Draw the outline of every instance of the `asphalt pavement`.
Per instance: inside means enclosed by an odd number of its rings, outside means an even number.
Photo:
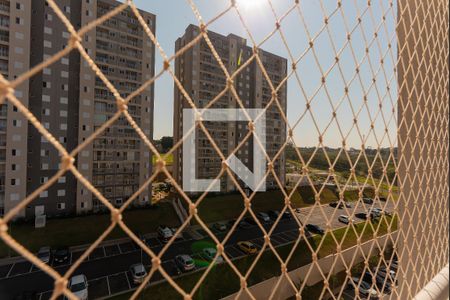
[[[79,274],[85,274],[89,281],[89,294],[91,299],[109,296],[135,288],[128,270],[131,265],[141,262],[145,265],[150,265],[150,258],[135,245],[129,241],[119,244],[96,248],[89,256],[77,269],[74,275]],[[23,291],[32,291],[39,294],[40,299],[46,299],[50,297],[54,282],[52,278],[27,262],[20,262],[15,264],[0,266],[0,299],[12,299]],[[330,226],[334,229],[345,226],[337,220],[339,215],[363,212],[368,212],[370,205],[362,204],[348,209],[339,209],[333,208],[328,205],[310,207],[298,210],[296,214],[301,222],[315,224],[325,228],[327,224],[326,220],[331,218]],[[163,266],[170,275],[175,276],[174,259],[177,254],[189,254],[195,259],[202,259],[199,247],[194,246],[199,242],[186,232],[183,236],[175,241],[162,256]],[[263,233],[258,226],[254,225],[246,229],[237,229],[231,236],[225,245],[225,251],[233,260],[246,255],[236,245],[237,241],[249,240],[260,247],[264,244]],[[271,241],[275,247],[294,242],[298,237],[298,223],[293,219],[282,219],[277,226],[271,236]],[[52,262],[52,266],[61,274],[65,273],[76,259],[81,256],[82,252],[72,252],[69,261],[64,265],[57,265]],[[145,240],[149,247],[157,254],[162,248],[164,243],[153,237]],[[393,203],[383,203],[385,211],[392,212],[394,207]],[[226,234],[213,230],[220,240]],[[162,280],[161,275],[157,273],[151,281]],[[208,238],[205,232],[200,229],[196,231],[206,239]],[[264,224],[265,229],[269,230],[273,224]]]

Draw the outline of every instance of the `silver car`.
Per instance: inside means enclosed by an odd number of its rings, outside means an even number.
[[[349,224],[351,221],[353,224],[354,220],[352,219],[350,219],[350,217],[345,215],[341,215],[338,217],[338,221],[345,224]]]
[[[178,255],[175,257],[175,261],[177,265],[181,270],[185,272],[193,270],[195,268],[195,264],[193,259],[188,255],[184,254],[180,255]]]
[[[82,274],[78,275],[72,276],[69,282],[69,288],[71,291],[78,299],[83,300],[87,300],[88,298],[88,284],[86,276]]]
[[[266,223],[270,222],[271,219],[270,218],[268,214],[263,212],[259,212],[256,214],[258,218],[261,222]]]
[[[131,266],[130,267],[130,271],[134,283],[139,283],[143,282],[144,278],[147,276],[147,272],[145,268],[142,263],[138,263]]]

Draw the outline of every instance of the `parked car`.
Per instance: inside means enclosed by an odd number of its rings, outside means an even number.
[[[392,262],[391,260],[390,268],[392,271],[397,272],[398,270],[398,262],[393,260]]]
[[[223,232],[227,230],[227,226],[226,223],[222,222],[216,222],[218,223],[214,223],[213,228],[221,232]]]
[[[250,225],[256,225],[256,222],[252,216],[249,216],[245,218],[244,217],[244,221],[248,223]]]
[[[368,282],[363,281],[356,277],[352,277],[351,280],[353,281],[353,285],[352,283],[348,283],[348,288],[354,290],[356,286],[357,289],[358,287],[358,293],[366,297],[370,297],[372,299],[376,299],[378,298],[378,294],[376,290],[372,288],[371,289],[371,284],[367,283]]]
[[[344,208],[344,204],[336,201],[337,202],[331,202],[329,205],[332,207],[336,208],[336,207],[340,209],[343,209]]]
[[[59,263],[63,263],[68,261],[69,260],[70,252],[68,247],[64,246],[55,250],[53,257],[55,262]]]
[[[192,270],[195,268],[195,264],[193,259],[189,255],[185,254],[181,254],[183,255],[178,255],[175,257],[175,261],[177,265],[183,272],[187,272]]]
[[[326,233],[325,232],[320,226],[312,224],[308,224],[305,226],[308,231],[314,233],[322,235]]]
[[[177,235],[176,233],[178,229],[179,228],[173,227],[169,229],[173,230],[172,231],[172,234],[175,235],[176,235],[175,238],[177,240],[183,239],[183,235],[182,232],[179,232]]]
[[[142,283],[146,276],[147,276],[147,272],[143,264],[142,263],[138,263],[130,266],[130,272],[134,283],[137,284]]]
[[[159,238],[163,243],[167,243],[173,236],[173,232],[172,229],[167,226],[163,225],[162,225],[157,228],[157,233]]]
[[[78,299],[83,300],[87,300],[88,298],[88,284],[86,276],[82,274],[78,275],[72,276],[69,282],[69,288],[70,290]]]
[[[375,276],[375,284],[380,291],[385,294],[390,294],[391,292],[391,284],[384,278],[378,277],[380,276]],[[374,276],[368,271],[367,271],[364,273],[363,280],[364,281],[372,285]]]
[[[291,219],[292,217],[291,213],[287,210],[282,214],[281,220],[282,219]]]
[[[271,210],[267,212],[268,216],[274,221],[277,219],[280,213],[278,210]]]
[[[241,241],[237,243],[237,244],[240,250],[247,254],[253,254],[257,252],[257,250],[256,246],[252,243],[248,241]]]
[[[383,279],[387,277],[389,277],[388,279],[390,283],[397,283],[396,273],[394,270],[390,269],[388,269],[384,266],[378,269],[376,274],[377,277],[381,277]]]
[[[351,220],[351,222],[356,222],[352,219],[350,219],[350,217],[346,215],[341,215],[338,217],[338,221],[342,222],[340,223],[349,224]]]
[[[358,213],[354,215],[356,216],[356,217],[360,219],[367,220],[369,218],[370,218],[368,214],[364,213]]]
[[[271,220],[268,214],[263,212],[259,212],[256,214],[259,220],[264,223],[269,223]]]
[[[169,265],[165,266],[164,267],[166,271],[166,272],[172,276],[176,276],[181,274],[182,273],[179,267],[175,264],[167,264]]]
[[[345,200],[344,204],[346,208],[352,208],[352,204],[350,202],[346,201]]]
[[[253,225],[251,224],[246,220],[241,220],[238,225],[239,228],[242,229],[247,229],[251,227]]]
[[[384,214],[384,211],[380,208],[373,208],[372,211],[380,214],[380,215]]]
[[[50,262],[51,258],[51,248],[47,246],[45,247],[41,247],[38,252],[37,255],[38,258],[43,262],[47,264]]]
[[[374,202],[375,201],[371,198],[364,197],[363,199],[362,199],[365,204],[373,204]]]
[[[213,261],[217,253],[217,250],[214,248],[204,248],[202,252],[203,252],[203,256],[209,261]],[[222,256],[218,256],[215,260],[216,263],[221,263],[223,262],[223,258]]]
[[[369,213],[369,214],[372,219],[376,219],[381,217],[382,216],[380,212],[375,210],[371,210]]]
[[[381,200],[379,201],[386,202],[387,200],[387,198],[383,197],[378,198]]]

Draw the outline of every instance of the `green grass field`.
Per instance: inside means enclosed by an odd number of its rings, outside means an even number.
[[[61,219],[48,219],[45,228],[35,229],[33,224],[9,224],[9,231],[15,239],[28,249],[35,252],[42,246],[48,246],[55,247],[64,245],[69,246],[81,245],[91,243],[94,241],[103,233],[110,223],[110,214],[92,215]],[[179,224],[178,219],[172,207],[169,203],[161,203],[155,208],[124,211],[124,222],[135,232],[147,233],[155,231],[162,219],[168,225],[175,226]],[[125,237],[127,235],[117,226],[106,239],[113,239]],[[15,256],[4,243],[0,240],[0,257],[4,257],[10,255]]]

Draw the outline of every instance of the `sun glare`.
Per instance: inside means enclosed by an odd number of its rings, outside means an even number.
[[[237,4],[239,8],[241,8],[245,10],[249,10],[257,8],[261,6],[264,0],[237,0]]]

